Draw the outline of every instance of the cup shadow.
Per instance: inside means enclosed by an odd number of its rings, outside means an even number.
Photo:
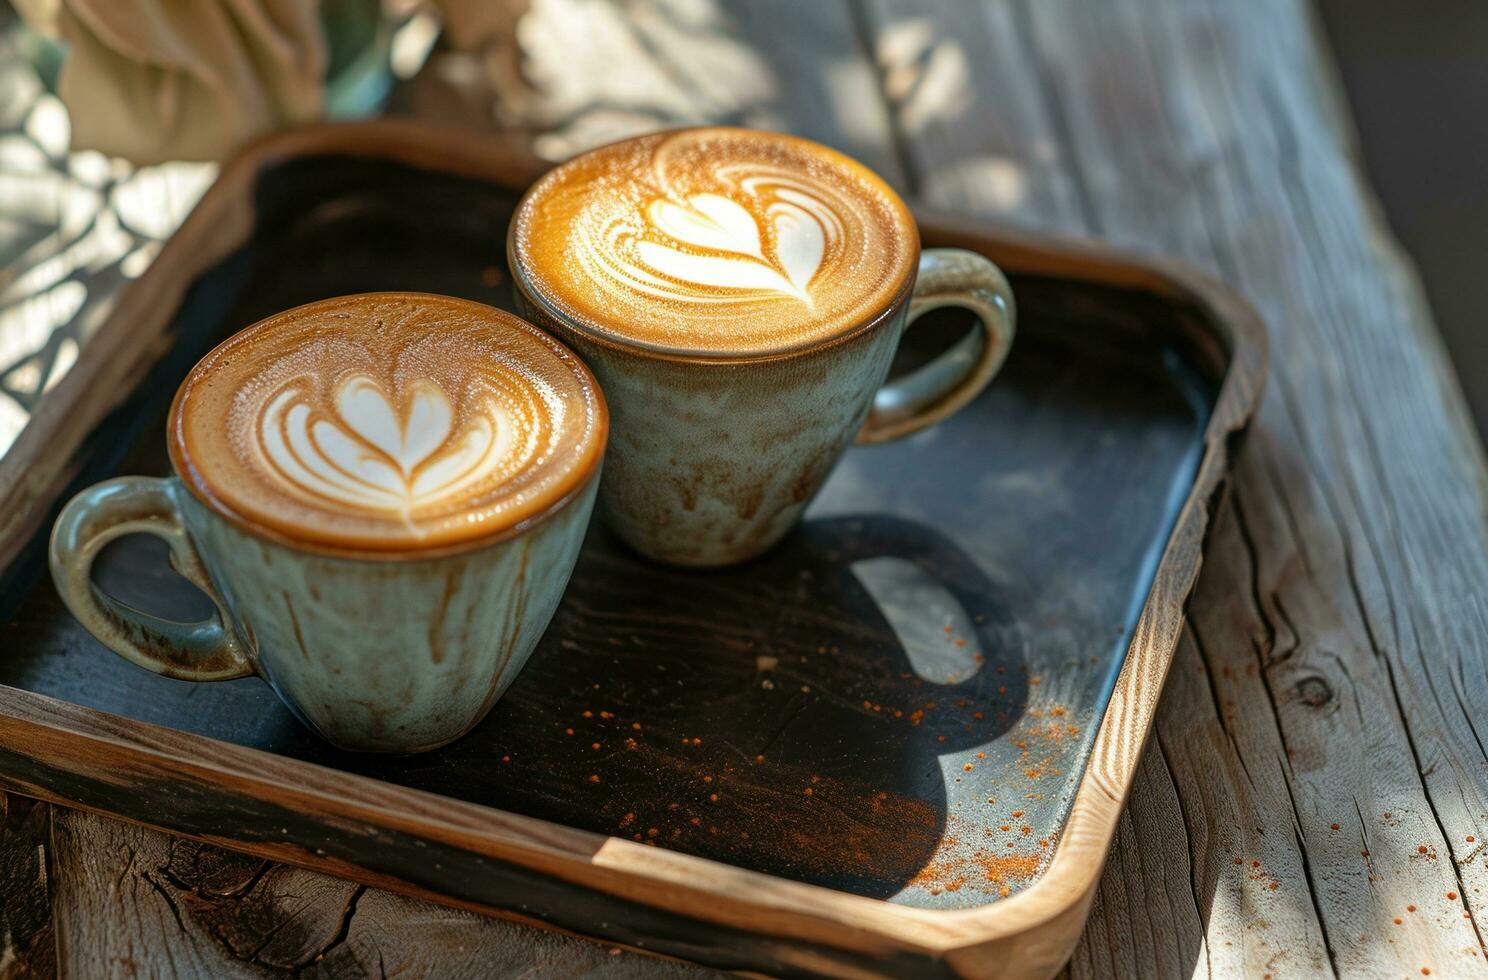
[[[528,667],[485,722],[464,739],[430,756],[381,759],[324,750],[333,765],[522,813],[873,897],[893,896],[914,880],[944,841],[948,811],[957,796],[986,793],[962,781],[962,757],[987,749],[1021,716],[1028,694],[1021,637],[999,586],[950,538],[917,522],[878,515],[809,521],[765,557],[735,568],[706,572],[666,568],[637,557],[600,526],[593,527],[566,597]]]

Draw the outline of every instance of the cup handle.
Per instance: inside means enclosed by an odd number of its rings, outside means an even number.
[[[212,681],[238,678],[254,673],[253,664],[229,628],[224,603],[210,579],[182,523],[168,480],[130,475],[100,483],[79,493],[67,503],[55,524],[50,541],[49,560],[54,583],[68,609],[96,638],[125,659],[159,674],[189,681]],[[172,567],[211,598],[217,610],[212,618],[194,623],[179,623],[144,613],[103,592],[92,580],[92,566],[99,551],[113,539],[136,533],[154,534],[170,546]]]
[[[885,384],[876,394],[868,416],[857,437],[858,443],[881,443],[905,436],[946,419],[975,398],[995,376],[1005,360],[1014,338],[1016,311],[1013,295],[1003,272],[986,257],[963,249],[941,248],[922,252],[917,281],[908,307],[907,328],[928,311],[947,306],[966,307],[978,317],[979,327],[926,365],[909,374]]]

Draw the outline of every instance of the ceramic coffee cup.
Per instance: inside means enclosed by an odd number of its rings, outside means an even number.
[[[947,417],[973,399],[997,373],[1014,338],[1014,301],[1004,275],[985,257],[954,248],[921,251],[913,218],[897,194],[867,168],[831,149],[791,136],[731,128],[700,128],[653,134],[593,150],[549,172],[522,198],[509,234],[508,253],[523,312],[574,348],[598,376],[612,412],[613,425],[600,510],[619,537],[648,557],[674,564],[711,567],[745,560],[771,547],[791,529],[851,441],[876,443],[912,434]],[[923,368],[886,383],[901,336],[922,313],[944,306],[962,306],[976,315],[977,328]]]
[[[106,646],[145,669],[192,682],[259,675],[308,726],[337,746],[355,750],[416,753],[449,743],[477,723],[511,684],[549,622],[574,566],[595,497],[609,422],[603,397],[587,368],[557,342],[510,314],[475,303],[419,294],[387,292],[314,303],[262,321],[222,343],[195,367],[176,394],[169,421],[170,478],[122,477],[93,486],[70,500],[54,526],[49,557],[55,584],[71,612]],[[211,598],[217,612],[203,622],[177,624],[130,607],[103,592],[90,578],[94,559],[109,541],[135,532],[156,535],[168,543],[174,568]]]

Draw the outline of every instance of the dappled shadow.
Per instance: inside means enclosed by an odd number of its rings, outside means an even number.
[[[0,13],[0,214],[0,457],[9,448],[45,394],[65,376],[88,339],[109,312],[120,287],[143,272],[164,241],[212,180],[217,168],[210,164],[173,164],[137,169],[93,151],[69,152],[70,131],[66,111],[56,96],[46,91],[27,58],[13,25]]]

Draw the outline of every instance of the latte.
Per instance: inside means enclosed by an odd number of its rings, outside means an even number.
[[[917,232],[908,210],[889,186],[864,167],[827,147],[781,134],[726,128],[702,128],[659,133],[602,147],[558,167],[536,183],[523,200],[513,221],[510,246],[513,266],[539,299],[566,319],[601,337],[666,351],[724,357],[768,354],[811,345],[849,330],[892,304],[912,278],[918,254]]]
[[[467,301],[422,294],[384,293],[317,302],[268,318],[232,337],[205,357],[178,394],[170,418],[170,449],[177,471],[196,495],[231,518],[284,538],[339,549],[382,551],[439,548],[489,538],[548,511],[585,484],[603,450],[608,421],[603,399],[587,368],[559,344],[509,313]]]

